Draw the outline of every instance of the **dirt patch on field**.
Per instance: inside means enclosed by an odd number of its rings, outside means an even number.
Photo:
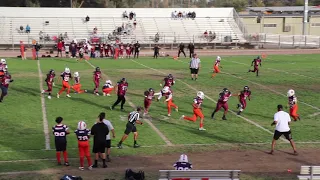
[[[211,152],[195,153],[189,153],[189,158],[192,162],[195,170],[215,169],[219,170],[220,169],[241,170],[245,177],[247,176],[262,177],[266,176],[271,177],[287,179],[291,179],[297,175],[302,165],[316,165],[320,162],[319,150],[313,149],[299,149],[299,156],[292,155],[291,149],[282,150],[276,151],[274,155],[270,155],[265,151],[257,149],[255,150],[241,150],[233,149],[231,150],[219,150]],[[53,175],[58,178],[66,174],[81,176],[85,179],[95,179],[114,178],[118,180],[119,178],[124,172],[126,168],[131,168],[135,170],[139,169],[144,170],[149,177],[153,177],[152,179],[157,177],[158,170],[163,169],[172,169],[172,165],[178,158],[180,154],[170,154],[169,155],[135,156],[114,157],[109,165],[109,168],[105,169],[100,168],[92,170],[95,173],[88,173],[88,171],[80,171],[75,167],[63,167],[60,169],[49,169],[41,171],[25,172],[22,174],[32,174]],[[17,176],[14,174],[4,176],[7,178]],[[289,168],[293,172],[288,172]]]

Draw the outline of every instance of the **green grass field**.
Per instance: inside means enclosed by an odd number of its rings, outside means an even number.
[[[173,74],[176,79],[176,83],[173,88],[175,104],[179,106],[179,112],[172,111],[172,117],[167,117],[166,105],[162,102],[153,102],[150,110],[151,122],[173,145],[192,144],[249,143],[269,143],[272,137],[273,127],[270,126],[278,104],[286,104],[288,100],[285,96],[288,89],[293,88],[296,92],[299,103],[299,110],[302,120],[291,125],[295,142],[314,142],[320,139],[318,118],[320,99],[318,94],[320,87],[319,61],[320,55],[271,55],[263,61],[259,78],[252,73],[247,73],[250,64],[254,56],[246,56],[222,57],[222,72],[211,80],[211,69],[215,57],[201,57],[202,65],[198,81],[191,81],[188,65],[189,59],[181,59],[177,61],[170,59],[156,59],[144,58],[134,61],[126,59],[117,60],[99,59],[89,61],[94,66],[99,66],[102,70],[114,83],[122,77],[126,77],[129,84],[127,98],[135,105],[143,105],[143,92],[152,87],[157,91],[161,89],[159,85],[161,80],[169,73]],[[1,105],[0,123],[3,130],[0,131],[0,172],[5,172],[43,169],[56,166],[51,161],[27,162],[14,162],[18,160],[43,159],[55,159],[54,150],[45,150],[45,141],[37,61],[23,61],[13,58],[7,58],[10,73],[15,81],[10,85],[9,94]],[[50,135],[50,147],[54,149],[54,143],[51,129],[57,116],[61,116],[65,119],[64,123],[70,127],[71,131],[75,130],[79,120],[85,120],[90,128],[100,112],[107,112],[107,118],[113,123],[116,133],[116,138],[112,140],[114,147],[120,139],[125,127],[127,113],[134,109],[127,102],[125,106],[126,112],[121,112],[118,107],[110,112],[109,107],[116,99],[115,93],[110,97],[96,96],[92,94],[93,89],[92,74],[94,68],[85,62],[77,62],[73,59],[41,59],[40,62],[43,78],[50,69],[54,69],[57,75],[63,71],[66,65],[71,69],[72,73],[76,71],[80,73],[83,89],[88,89],[88,94],[71,94],[72,98],[67,98],[64,93],[58,100],[55,96],[61,86],[57,79],[53,92],[54,96],[50,101],[45,94],[45,106]],[[252,99],[248,103],[247,108],[242,115],[244,119],[229,112],[227,116],[228,121],[221,121],[222,111],[216,114],[216,120],[211,120],[210,116],[220,91],[226,86],[233,94],[239,92],[245,85],[249,86],[252,92]],[[139,136],[139,144],[146,147],[138,149],[132,149],[133,141],[131,135],[124,143],[124,150],[113,149],[112,155],[151,154],[157,154],[171,151],[166,150],[166,142],[146,123],[142,126],[138,126]],[[204,91],[206,97],[203,104],[203,112],[205,116],[205,121],[204,125],[207,131],[198,131],[199,121],[195,123],[179,120],[181,115],[192,115],[192,102],[198,90]],[[77,157],[77,142],[74,134],[69,134],[68,139],[68,145],[70,157]],[[238,102],[237,97],[231,97],[229,104],[230,110],[237,111],[236,106]],[[158,146],[162,148],[148,148],[148,146]],[[104,75],[101,85],[107,79]],[[42,88],[47,88],[44,83]],[[257,123],[255,125],[247,121]]]

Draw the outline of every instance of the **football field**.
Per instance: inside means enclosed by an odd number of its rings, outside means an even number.
[[[115,127],[116,138],[112,140],[112,146],[116,146],[124,132],[128,113],[138,106],[143,106],[144,92],[151,87],[157,92],[161,90],[160,83],[163,78],[169,74],[174,76],[176,83],[173,87],[173,101],[179,108],[179,112],[172,110],[171,118],[167,116],[167,109],[163,99],[159,102],[153,101],[147,117],[143,118],[144,125],[137,125],[139,136],[138,142],[142,147],[138,149],[133,148],[133,138],[131,134],[123,144],[124,149],[112,149],[112,156],[162,154],[167,153],[178,152],[182,149],[172,147],[184,147],[184,152],[192,152],[195,148],[206,146],[222,147],[227,149],[234,144],[264,144],[268,145],[271,141],[274,127],[270,126],[278,104],[287,105],[287,99],[286,94],[289,89],[294,89],[297,96],[301,121],[293,122],[291,126],[293,137],[299,148],[308,144],[320,144],[319,122],[320,112],[320,66],[319,55],[270,55],[261,61],[260,76],[256,77],[254,73],[248,73],[252,59],[257,56],[221,56],[221,73],[211,79],[213,63],[216,57],[200,57],[202,66],[198,81],[191,80],[189,68],[189,58],[181,58],[177,61],[170,58],[153,59],[144,57],[139,59],[92,59],[88,61],[77,62],[73,59],[46,58],[35,61],[30,60],[24,61],[14,58],[7,58],[7,63],[14,82],[10,84],[8,94],[0,105],[1,109],[0,121],[1,125],[0,137],[0,172],[5,172],[37,170],[56,167],[53,135],[50,128],[55,125],[55,118],[61,115],[64,119],[63,123],[69,126],[71,132],[77,129],[77,121],[84,120],[90,128],[96,121],[100,112],[105,112]],[[224,111],[217,112],[213,121],[210,116],[215,107],[219,92],[224,88],[228,88],[232,94],[237,94],[245,86],[249,86],[252,93],[251,101],[247,101],[247,107],[241,116],[236,116],[238,99],[235,95],[229,99],[229,110],[226,121],[221,120]],[[56,93],[61,89],[61,83],[57,78],[67,65],[71,70],[72,74],[76,71],[80,73],[82,88],[88,90],[88,93],[78,94],[71,93],[71,98],[66,97],[64,92],[57,100]],[[110,97],[102,96],[101,89],[105,81],[110,79],[114,85],[124,76],[129,84],[124,113],[118,105],[112,112],[109,108],[116,99],[116,95],[113,91]],[[202,109],[205,116],[204,127],[207,131],[199,131],[199,120],[192,122],[178,119],[183,115],[191,116],[193,99],[198,91],[203,91],[205,95]],[[43,95],[39,91],[47,88],[44,82],[45,76],[50,69],[54,69],[56,73],[55,85],[52,99],[47,99],[47,94]],[[78,168],[77,143],[76,136],[72,132],[68,137],[68,151],[72,166]],[[94,85],[92,81],[93,72],[95,67],[100,67],[103,74],[99,90],[100,96],[93,95]],[[285,139],[280,139],[279,143],[286,143]]]

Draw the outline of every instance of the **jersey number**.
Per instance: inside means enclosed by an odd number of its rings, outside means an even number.
[[[124,91],[128,90],[127,89],[127,86],[123,86],[122,89]]]
[[[188,170],[190,169],[188,167],[178,167],[177,171],[178,170],[183,170],[181,171]]]
[[[80,141],[84,141],[88,140],[88,136],[78,136],[78,138]]]
[[[61,137],[65,136],[65,132],[54,132],[54,135],[57,137]]]

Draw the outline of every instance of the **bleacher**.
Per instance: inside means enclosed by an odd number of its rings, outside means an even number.
[[[69,39],[78,38],[91,38],[94,26],[98,28],[97,36],[104,38],[115,29],[125,23],[133,24],[133,20],[123,19],[122,14],[124,11],[136,13],[137,28],[133,30],[131,35],[121,35],[121,40],[125,43],[139,40],[141,44],[148,43],[153,43],[154,37],[157,32],[161,35],[159,43],[178,43],[182,42],[187,43],[191,42],[200,43],[207,42],[207,39],[203,38],[203,34],[206,30],[211,31],[216,33],[216,38],[212,41],[218,43],[223,42],[227,35],[234,42],[246,42],[244,35],[243,30],[239,28],[242,24],[234,19],[234,13],[236,13],[233,8],[190,8],[182,9],[162,8],[152,9],[134,8],[136,9],[122,8],[118,9],[112,8],[36,8],[11,7],[0,7],[0,25],[1,29],[0,36],[0,44],[18,44],[20,40],[29,43],[34,39],[39,41],[39,32],[42,31],[46,36],[47,34],[51,37],[67,32]],[[184,19],[172,19],[171,15],[173,11],[197,12],[194,20],[186,18]],[[26,27],[27,23],[31,28],[31,34],[18,31],[20,26]],[[86,23],[85,18],[88,14],[90,21]]]

